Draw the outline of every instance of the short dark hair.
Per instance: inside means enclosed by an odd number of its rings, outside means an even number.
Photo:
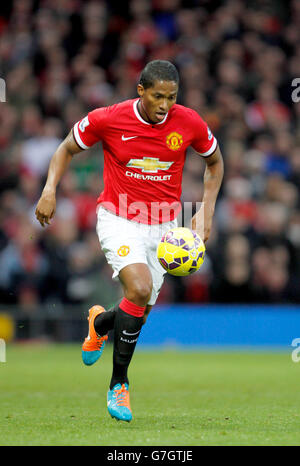
[[[173,81],[179,84],[179,75],[177,70],[175,66],[171,62],[164,60],[153,60],[147,64],[141,73],[139,83],[146,89],[154,86],[155,81],[159,80],[166,81]]]

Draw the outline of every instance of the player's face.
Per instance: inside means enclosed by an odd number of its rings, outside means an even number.
[[[173,81],[160,81],[156,80],[154,86],[146,89],[141,85],[139,83],[137,90],[142,102],[141,109],[140,107],[141,112],[145,114],[143,116],[155,123],[157,123],[163,120],[166,114],[176,102],[177,95],[178,91],[178,84]]]

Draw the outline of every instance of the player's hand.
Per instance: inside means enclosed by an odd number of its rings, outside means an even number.
[[[55,194],[43,193],[41,197],[38,202],[35,213],[37,219],[40,223],[43,228],[46,224],[50,225],[50,220],[54,216],[56,208],[56,201]]]
[[[195,231],[200,236],[204,243],[206,243],[209,238],[212,226],[213,214],[213,210],[211,209],[204,209],[200,208],[200,209],[193,217],[191,221],[191,229]]]

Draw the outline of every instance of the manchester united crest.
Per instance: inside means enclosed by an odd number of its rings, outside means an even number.
[[[176,132],[171,132],[166,138],[166,143],[168,147],[172,150],[176,150],[180,149],[183,143],[183,140],[182,135]]]
[[[125,245],[124,245],[120,247],[117,252],[120,257],[124,257],[128,255],[130,251],[130,250],[129,246]]]

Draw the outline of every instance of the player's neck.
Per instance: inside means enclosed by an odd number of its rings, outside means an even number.
[[[153,125],[156,124],[156,123],[152,121],[148,115],[141,99],[140,98],[137,104],[137,109],[140,115],[145,121],[145,122],[149,123]]]

